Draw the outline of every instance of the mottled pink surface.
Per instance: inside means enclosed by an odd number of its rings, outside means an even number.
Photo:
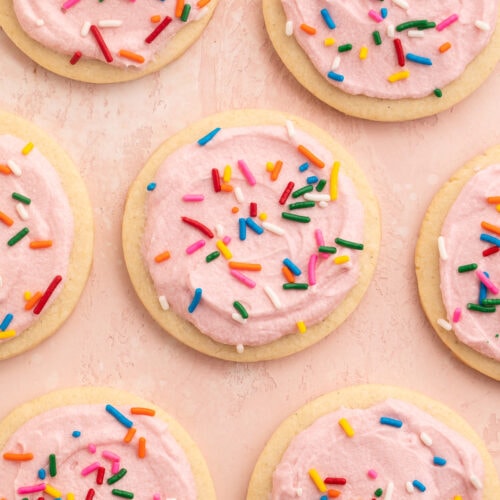
[[[0,363],[0,418],[23,402],[55,388],[105,384],[134,392],[157,403],[177,418],[197,442],[207,460],[220,500],[243,499],[254,463],[269,436],[284,418],[317,395],[356,383],[391,383],[414,389],[443,402],[462,415],[485,441],[500,473],[500,385],[459,362],[434,333],[419,305],[413,262],[414,247],[423,214],[439,186],[468,159],[500,141],[500,115],[496,103],[500,98],[500,66],[471,97],[440,115],[402,124],[380,124],[347,117],[329,108],[299,86],[275,54],[265,31],[259,0],[228,0],[221,2],[201,39],[181,58],[158,73],[126,84],[97,86],[70,81],[45,71],[19,52],[1,31],[0,107],[29,119],[57,138],[78,165],[89,189],[97,226],[94,262],[90,280],[74,313],[57,334],[32,351]],[[146,313],[132,288],[124,264],[120,239],[122,213],[128,187],[151,153],[164,139],[197,119],[224,109],[254,107],[283,109],[318,123],[345,145],[365,169],[380,200],[383,230],[382,247],[376,275],[357,311],[335,333],[313,347],[283,360],[250,364],[237,364],[204,357],[167,336]]]

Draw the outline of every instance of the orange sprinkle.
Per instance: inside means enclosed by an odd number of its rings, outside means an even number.
[[[336,498],[340,496],[341,495],[341,491],[333,489],[329,489],[327,492],[329,498]]]
[[[150,19],[152,23],[159,23],[161,19],[161,16],[159,15],[152,15]]]
[[[175,16],[178,18],[180,18],[182,14],[184,7],[185,1],[183,0],[177,0],[176,3],[175,12]]]
[[[231,210],[233,214],[235,214],[239,212],[239,207],[235,206],[231,208]]]
[[[0,211],[0,221],[7,225],[7,226],[11,226],[12,225],[14,221],[8,216],[4,213]]]
[[[138,446],[138,457],[141,458],[145,458],[146,454],[146,440],[144,437],[140,437],[139,439]]]
[[[309,25],[305,24],[301,24],[300,27],[303,31],[310,35],[312,35],[316,34],[316,29],[313,27]]]
[[[324,168],[325,165],[323,161],[321,160],[316,156],[308,149],[304,146],[302,145],[298,145],[297,147],[298,151],[314,164],[320,168]]]
[[[277,180],[281,170],[283,163],[281,160],[278,160],[274,166],[273,170],[271,172],[271,179],[272,181],[276,181]]]
[[[141,415],[154,416],[156,412],[155,411],[154,409],[139,407],[134,407],[130,409],[131,413],[132,414],[137,415]]]
[[[169,259],[171,255],[169,251],[165,251],[155,256],[154,261],[155,259],[155,262],[159,263]]]
[[[31,247],[29,248],[36,249],[47,248],[52,246],[52,240],[37,240],[35,241],[31,241],[29,245]]]
[[[221,185],[221,191],[228,192],[232,192],[233,190],[233,186],[229,184],[224,183],[222,184]]]
[[[493,204],[499,204],[500,202],[500,196],[493,196],[491,197],[487,197],[487,202]]]
[[[484,221],[481,222],[481,227],[488,231],[492,232],[498,235],[500,235],[500,227],[489,223]]]
[[[439,48],[439,52],[443,53],[450,49],[451,47],[451,43],[447,42],[444,42]]]
[[[119,54],[120,56],[128,59],[138,63],[144,63],[145,60],[143,56],[139,54],[123,49],[120,49]]]
[[[294,283],[295,281],[295,277],[288,267],[284,266],[282,268],[282,272],[286,280],[290,283]]]
[[[10,168],[6,165],[0,164],[0,173],[7,175],[11,174],[12,172]]]
[[[260,271],[262,268],[261,264],[260,264],[241,262],[230,261],[228,264],[231,269],[245,270],[250,271]]]
[[[123,440],[126,443],[130,443],[132,440],[136,432],[136,430],[134,427],[130,427],[132,428],[129,428]]]
[[[29,300],[26,301],[25,306],[24,305],[25,310],[31,310],[36,304],[42,296],[43,294],[39,291],[37,292],[31,296]]]
[[[197,7],[201,9],[203,7],[207,5],[210,1],[211,0],[199,0],[197,3]]]
[[[28,461],[33,459],[34,455],[31,453],[8,453],[8,452],[3,454],[3,458],[6,460],[17,461]]]

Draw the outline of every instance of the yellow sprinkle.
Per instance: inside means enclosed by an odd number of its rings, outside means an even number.
[[[310,469],[309,471],[309,475],[311,479],[314,483],[320,492],[327,492],[327,488],[324,482],[316,469]]]
[[[354,431],[349,422],[345,418],[341,418],[338,423],[344,431],[347,436],[351,438],[352,437],[354,436]]]
[[[263,221],[267,220],[268,216],[267,213],[263,212],[259,214],[259,219]]]
[[[368,52],[368,47],[364,46],[360,47],[359,58],[363,60],[367,58]]]
[[[340,167],[340,162],[336,161],[335,161],[332,167],[330,175],[330,198],[332,201],[337,199],[338,193],[338,175]]]
[[[456,495],[453,500],[462,500],[462,496],[458,495]]]
[[[27,301],[32,297],[32,293],[29,291],[25,291],[23,295],[24,299]]]
[[[405,70],[394,73],[388,77],[388,81],[392,83],[408,78],[410,74],[408,70]]]
[[[67,500],[74,500],[75,498],[75,494],[73,493],[68,493],[67,496]]]
[[[324,44],[326,46],[331,46],[335,44],[335,39],[330,37],[326,38],[325,37]]]
[[[298,329],[301,334],[303,334],[305,333],[307,329],[305,323],[302,321],[298,321],[297,324]]]
[[[496,206],[496,210],[500,212],[500,204],[499,204],[497,205]]]
[[[22,154],[24,155],[28,155],[33,149],[34,148],[34,144],[32,142],[28,142],[22,150]]]
[[[267,172],[271,172],[274,168],[274,163],[272,162],[267,162],[266,165],[266,170]]]
[[[11,329],[11,330],[0,331],[0,339],[5,339],[14,337],[16,335],[16,331]]]
[[[226,165],[224,169],[223,176],[223,182],[228,183],[229,183],[231,178],[232,170],[230,165]]]
[[[338,256],[333,259],[334,263],[337,264],[344,264],[348,262],[349,262],[350,258],[348,255],[341,255],[343,256]]]
[[[232,254],[228,248],[222,240],[217,240],[216,245],[217,247],[225,258],[228,260],[232,258]]]
[[[45,485],[45,490],[44,490],[46,493],[54,498],[60,498],[62,497],[62,493],[60,491],[48,484]]]

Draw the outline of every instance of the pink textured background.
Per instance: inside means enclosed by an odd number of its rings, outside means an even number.
[[[337,388],[360,383],[391,383],[417,390],[443,402],[462,415],[485,441],[500,472],[500,385],[457,361],[433,332],[419,306],[413,263],[414,247],[423,213],[439,186],[468,159],[500,141],[500,68],[467,100],[437,116],[402,124],[379,124],[346,117],[318,101],[295,81],[278,59],[265,32],[260,0],[223,0],[201,39],[181,58],[158,73],[131,83],[99,86],[70,81],[43,70],[17,50],[0,30],[0,107],[28,119],[56,138],[78,165],[89,190],[96,223],[95,259],[90,279],[75,312],[57,334],[32,351],[0,363],[0,418],[23,402],[54,389],[79,385],[110,385],[149,398],[176,417],[197,442],[207,460],[220,500],[242,499],[254,464],[268,437],[285,417],[313,398]],[[173,340],[154,323],[137,299],[126,272],[121,247],[121,218],[128,187],[151,153],[169,136],[199,118],[218,111],[253,106],[288,111],[318,123],[348,148],[366,172],[380,200],[383,228],[381,254],[375,277],[357,311],[332,335],[304,352],[282,360],[252,364],[235,364],[205,357]]]

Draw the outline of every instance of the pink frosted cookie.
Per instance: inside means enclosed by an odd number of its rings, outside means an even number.
[[[418,393],[395,387],[371,385],[364,385],[347,388],[325,395],[309,403],[284,421],[269,440],[256,465],[248,489],[247,500],[294,500],[298,498],[325,500],[332,498],[402,500],[415,498],[485,500],[496,500],[500,485],[493,462],[483,442],[468,424],[449,408]]]
[[[183,428],[169,415],[149,402],[116,390],[105,388],[74,388],[47,394],[16,409],[0,423],[0,498],[11,500],[22,498],[33,500],[37,498],[135,498],[193,500],[202,499],[215,500],[215,491],[206,465],[197,447]]]
[[[2,258],[0,262],[0,359],[16,355],[36,345],[54,332],[67,318],[76,304],[86,282],[92,261],[93,233],[92,215],[88,195],[75,166],[53,141],[32,125],[16,117],[0,112],[0,235],[3,240]]]
[[[493,69],[500,56],[500,32],[496,27],[499,14],[498,1],[484,0],[449,0],[438,2],[421,2],[413,0],[397,0],[381,2],[358,2],[321,0],[313,2],[294,0],[263,0],[266,26],[273,44],[282,60],[298,81],[321,100],[347,114],[375,120],[392,121],[411,119],[438,113],[461,100],[481,84]]]
[[[379,241],[378,206],[363,173],[348,154],[327,134],[304,120],[278,112],[246,110],[215,115],[195,124],[167,141],[151,158],[131,188],[125,212],[123,237],[126,262],[133,283],[141,299],[156,320],[169,332],[190,346],[213,356],[243,361],[280,357],[300,350],[324,337],[340,324],[357,305],[368,285],[374,270]]]
[[[436,195],[428,210],[422,225],[416,251],[416,261],[420,298],[425,311],[434,329],[449,348],[463,361],[483,373],[500,381],[500,336],[498,311],[500,276],[498,263],[500,240],[500,214],[498,210],[500,199],[500,146],[496,146],[468,163],[453,175]]]
[[[131,80],[156,71],[179,56],[198,38],[209,21],[218,0],[200,0],[193,2],[182,0],[170,0],[163,2],[156,0],[117,0],[98,2],[83,0],[5,0],[0,7],[0,25],[17,46],[36,62],[54,72],[73,79],[95,83],[104,83]]]

